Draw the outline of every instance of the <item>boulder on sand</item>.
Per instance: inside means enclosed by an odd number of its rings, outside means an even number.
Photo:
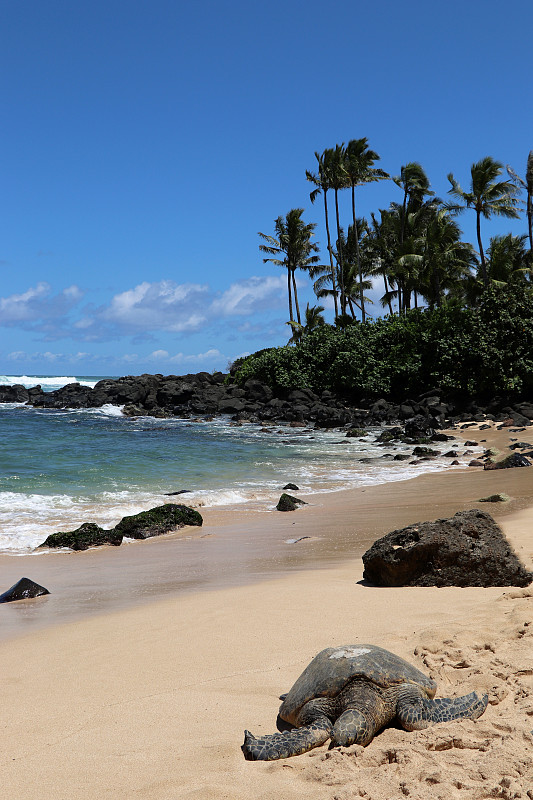
[[[163,534],[169,531],[186,525],[201,526],[203,522],[202,516],[195,510],[184,505],[168,503],[138,514],[124,517],[117,525],[113,531],[129,538],[144,539]]]
[[[528,572],[519,560],[497,524],[489,514],[480,510],[459,511],[452,518],[419,523],[392,532],[375,542],[363,556],[364,569],[363,578],[374,585],[387,586],[528,586],[533,578],[533,573]]]
[[[24,577],[6,591],[0,595],[0,603],[3,603],[33,598],[49,594],[51,593],[44,587],[25,577]]]

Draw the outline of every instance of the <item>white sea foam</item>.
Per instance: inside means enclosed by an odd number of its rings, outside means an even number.
[[[122,413],[123,405],[118,406],[110,404],[105,404],[102,406],[97,408],[89,409],[78,409],[82,413],[87,413],[91,414],[109,416],[117,417],[121,417],[124,415]]]
[[[29,388],[40,385],[44,391],[57,389],[71,383],[76,383],[93,388],[96,384],[97,380],[91,380],[80,378],[73,376],[30,376],[24,375],[18,376],[0,375],[0,385],[13,385],[18,384]]]
[[[63,494],[45,495],[8,492],[0,492],[0,552],[8,553],[29,552],[40,545],[50,533],[73,530],[85,522],[94,522],[104,528],[114,527],[122,517],[138,513],[163,502],[159,497],[149,493],[119,492],[105,492],[94,497],[80,496],[75,497]]]
[[[110,418],[121,416],[121,407],[108,405],[101,408],[56,411],[32,409],[26,413],[43,419],[42,433],[48,430],[46,414],[56,421],[50,430],[62,430],[57,417],[64,417],[68,427],[68,435],[64,442],[75,451],[77,440],[87,446],[87,439],[78,438],[78,428],[98,431],[94,450],[84,451],[79,481],[75,476],[70,484],[61,479],[48,478],[44,461],[29,477],[24,471],[26,461],[17,462],[19,447],[15,439],[10,457],[3,464],[2,486],[10,491],[0,492],[0,551],[13,554],[29,552],[43,542],[50,533],[73,530],[85,522],[94,522],[104,528],[111,528],[122,518],[168,502],[182,503],[197,507],[241,506],[247,502],[256,511],[272,512],[285,483],[291,481],[299,486],[297,494],[304,499],[306,495],[409,479],[424,473],[450,469],[450,459],[441,457],[415,464],[384,458],[384,448],[375,443],[371,435],[361,442],[345,437],[342,431],[307,431],[276,425],[272,434],[263,433],[258,425],[235,426],[226,418],[219,417],[211,422],[176,419],[136,418],[120,423]],[[118,471],[102,470],[103,479],[98,477],[98,466],[106,447],[113,440],[113,448],[108,451],[115,456],[126,441],[135,446],[123,449],[126,467],[117,459]],[[412,454],[412,446],[390,443],[387,452]],[[167,495],[171,490],[184,488],[194,490],[181,495]],[[16,424],[25,424],[25,415],[17,414]],[[33,475],[32,490],[24,483]],[[104,415],[109,419],[98,421]]]

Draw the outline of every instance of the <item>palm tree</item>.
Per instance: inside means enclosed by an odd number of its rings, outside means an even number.
[[[375,231],[378,236],[377,242],[374,238],[373,246],[379,253],[382,266],[381,275],[385,269],[389,284],[389,289],[381,300],[382,305],[389,304],[391,300],[397,299],[399,316],[405,313],[411,308],[411,296],[414,291],[416,308],[416,295],[420,266],[419,256],[421,246],[419,242],[421,214],[416,212],[407,213],[404,217],[403,207],[396,203],[391,203],[387,210],[380,210],[381,216],[381,223],[376,228],[376,221],[373,216]]]
[[[411,225],[416,232],[414,236],[405,241],[411,245],[412,252],[401,257],[399,261],[416,267],[418,271],[417,290],[427,301],[430,307],[441,306],[446,295],[458,297],[463,294],[463,282],[471,276],[471,267],[475,265],[475,256],[472,246],[461,241],[461,230],[456,221],[451,218],[447,209],[443,207],[440,202],[434,200],[426,203],[415,215],[416,219],[410,219]]]
[[[471,165],[471,185],[469,191],[463,190],[451,172],[447,176],[452,185],[448,193],[459,200],[459,204],[450,204],[449,209],[460,213],[466,208],[473,208],[476,213],[476,229],[483,280],[485,286],[489,284],[486,262],[481,236],[481,216],[488,219],[493,215],[498,215],[510,218],[518,218],[517,206],[519,201],[515,198],[519,188],[511,181],[497,181],[503,170],[503,164],[488,156]]]
[[[315,151],[315,157],[318,163],[318,173],[313,173],[306,170],[306,176],[307,180],[314,184],[316,188],[310,192],[310,199],[313,204],[320,193],[322,193],[324,202],[324,210],[328,249],[330,264],[330,274],[332,282],[333,294],[335,306],[335,314],[338,315],[338,304],[336,286],[335,270],[332,251],[329,224],[327,198],[327,192],[331,187],[330,175],[331,169],[331,158],[333,151],[330,149],[321,154]]]
[[[361,283],[359,279],[359,271],[356,258],[356,246],[362,243],[361,264],[364,276],[365,272],[364,267],[365,261],[370,265],[364,245],[368,229],[367,221],[363,218],[359,218],[355,229],[351,224],[348,229],[348,236],[346,237],[342,228],[333,253],[337,264],[337,273],[340,273],[339,256],[341,250],[343,254],[344,289],[346,306],[350,308],[350,316],[346,312],[335,317],[336,324],[345,317],[356,319],[355,307],[360,309]],[[330,284],[330,274],[323,266],[310,270],[311,277],[316,277],[313,287],[317,298],[323,298],[333,294]],[[372,282],[363,279],[362,284],[363,292],[372,289]],[[360,242],[355,242],[355,230],[357,230]],[[363,302],[373,302],[368,298],[363,296]]]
[[[533,150],[529,152],[526,168],[526,176],[525,180],[518,175],[508,164],[507,171],[513,181],[519,186],[526,189],[527,196],[526,209],[528,221],[528,229],[530,253],[530,260],[533,264]]]
[[[301,324],[295,276],[296,269],[308,270],[319,262],[319,256],[313,254],[318,252],[318,244],[310,241],[317,224],[303,222],[302,215],[305,209],[291,209],[284,218],[280,215],[275,221],[275,237],[259,232],[260,236],[269,244],[259,244],[260,250],[272,256],[283,256],[283,258],[263,258],[264,263],[269,262],[286,268],[288,276],[288,293],[290,322],[294,322],[292,299],[294,294],[297,322]]]
[[[531,269],[526,265],[527,255],[525,244],[527,238],[526,234],[515,236],[509,233],[505,235],[498,235],[491,238],[487,253],[489,281],[505,284],[513,280],[524,282]]]
[[[307,303],[305,311],[305,325],[293,321],[286,323],[292,328],[292,335],[288,343],[297,343],[309,333],[327,324],[322,314],[324,307],[322,306],[311,306]]]
[[[365,254],[370,266],[369,271],[371,275],[378,275],[382,277],[384,282],[384,293],[380,300],[382,307],[388,307],[389,315],[393,315],[392,301],[398,297],[399,290],[395,288],[395,277],[393,273],[393,267],[397,242],[396,232],[389,218],[389,212],[385,210],[380,210],[381,221],[377,219],[374,213],[370,213],[372,222],[368,229],[368,234],[364,241]],[[399,298],[399,311],[401,308],[401,298]]]
[[[338,192],[348,186],[347,177],[344,166],[345,158],[344,142],[340,145],[336,145],[335,149],[331,151],[330,162],[330,185],[334,192],[336,217],[338,251],[337,256],[339,276],[341,315],[346,314],[346,302],[344,280],[344,268],[342,246],[342,241],[339,234],[341,230],[338,201]]]
[[[345,151],[344,170],[351,188],[352,208],[352,222],[356,247],[356,258],[360,287],[360,302],[362,321],[365,322],[365,311],[363,289],[363,280],[359,247],[355,202],[355,187],[368,183],[389,178],[388,174],[380,169],[374,168],[374,162],[380,159],[378,154],[368,148],[368,138],[364,138],[351,140],[346,147]]]
[[[402,207],[400,241],[400,243],[403,243],[405,233],[406,217],[408,210],[408,206],[416,205],[414,209],[409,210],[417,210],[422,203],[425,196],[433,196],[434,192],[430,190],[430,182],[422,166],[417,162],[411,162],[401,167],[401,175],[393,177],[394,183],[404,190],[404,195]]]

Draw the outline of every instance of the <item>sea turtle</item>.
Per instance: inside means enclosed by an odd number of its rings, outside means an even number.
[[[331,746],[346,746],[356,743],[367,746],[379,730],[394,719],[406,730],[424,729],[431,724],[465,718],[475,719],[482,715],[488,704],[487,694],[480,698],[475,692],[461,697],[435,699],[436,683],[403,659],[380,647],[368,643],[325,648],[310,663],[287,694],[282,696],[278,719],[290,724],[295,729],[257,738],[247,731],[242,749],[246,760],[273,760],[298,755],[331,740]]]

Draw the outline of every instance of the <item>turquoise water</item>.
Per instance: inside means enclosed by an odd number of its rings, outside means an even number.
[[[416,466],[383,458],[384,450],[373,443],[374,436],[362,441],[345,437],[344,432],[311,430],[274,425],[267,429],[249,424],[238,426],[223,416],[212,421],[123,417],[119,407],[111,406],[87,410],[60,410],[37,409],[15,404],[0,404],[0,552],[19,553],[31,551],[53,531],[73,529],[83,522],[93,521],[105,527],[114,525],[122,517],[169,501],[165,493],[186,489],[192,491],[177,500],[191,505],[204,506],[250,503],[259,511],[271,512],[285,483],[292,481],[300,487],[298,495],[409,478],[421,473],[449,468],[449,460],[441,459]],[[26,376],[28,385],[46,385],[44,376]],[[58,388],[58,381],[73,382],[73,375],[49,380],[48,388]],[[386,452],[410,452],[411,448],[405,445]],[[12,382],[20,382],[19,376],[2,376]],[[87,377],[83,380],[92,384],[98,379]]]

